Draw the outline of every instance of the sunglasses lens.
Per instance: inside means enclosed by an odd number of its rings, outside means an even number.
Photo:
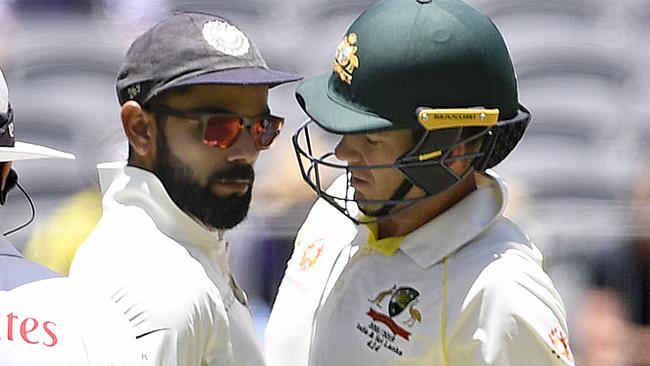
[[[269,116],[261,120],[253,126],[252,133],[253,137],[256,147],[261,150],[270,148],[276,139],[277,136],[279,135],[283,125],[284,119],[280,117],[273,116]]]
[[[242,127],[239,117],[224,117],[216,116],[209,119],[205,128],[204,143],[214,147],[225,148],[231,145],[237,138]]]

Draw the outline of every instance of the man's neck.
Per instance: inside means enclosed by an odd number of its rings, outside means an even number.
[[[430,197],[387,218],[379,223],[379,238],[398,236],[402,236],[409,233],[430,221],[448,209],[475,190],[477,189],[476,179],[474,174],[468,174],[464,179],[459,182],[450,189],[437,195]]]

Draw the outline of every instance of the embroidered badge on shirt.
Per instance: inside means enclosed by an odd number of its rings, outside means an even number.
[[[406,341],[410,341],[411,332],[409,330],[417,324],[422,322],[422,315],[419,310],[415,307],[418,303],[420,294],[419,291],[411,287],[398,287],[394,284],[392,287],[381,291],[372,298],[367,299],[371,305],[367,313],[371,320],[369,324],[365,326],[358,323],[357,329],[370,338],[367,343],[368,347],[377,352],[383,348],[387,349],[401,356],[403,353],[402,349],[398,346],[396,337],[400,337]],[[382,323],[385,327],[378,325]]]
[[[572,352],[569,345],[568,339],[563,331],[557,327],[549,332],[549,336],[553,348],[552,352],[555,354],[558,359],[563,359],[570,362],[574,362]]]
[[[208,22],[203,25],[202,32],[203,37],[209,44],[220,52],[229,55],[237,57],[245,54],[249,51],[250,43],[245,34],[240,30],[234,26],[223,21],[214,20]]]
[[[359,67],[359,60],[356,54],[358,49],[357,44],[357,36],[355,33],[351,33],[342,39],[337,49],[333,69],[345,83],[350,84],[352,83],[354,70]]]
[[[322,239],[320,239],[315,242],[309,245],[305,250],[301,259],[299,267],[301,271],[305,271],[314,266],[316,262],[322,253],[324,244]]]

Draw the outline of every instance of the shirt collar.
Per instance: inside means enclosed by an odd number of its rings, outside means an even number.
[[[385,237],[381,239],[377,239],[379,235],[379,225],[376,223],[371,223],[364,225],[367,230],[367,238],[365,242],[367,246],[371,249],[378,251],[387,256],[392,256],[400,247],[402,243],[406,236]]]
[[[406,235],[399,248],[421,267],[426,268],[440,261],[478,236],[493,224],[504,212],[507,202],[507,188],[504,181],[492,171],[488,170],[484,175],[478,175],[477,180],[479,184],[479,188],[451,207],[427,223]]]
[[[21,254],[4,236],[0,236],[0,256],[10,256],[15,257],[22,258]]]
[[[223,231],[209,229],[186,214],[172,201],[158,177],[146,170],[128,165],[123,161],[99,164],[98,168],[101,187],[104,195],[103,202],[104,210],[108,212],[114,204],[129,206],[135,206],[143,209],[154,222],[160,231],[180,243],[200,247],[209,252],[221,252],[226,250],[226,244],[223,238]]]

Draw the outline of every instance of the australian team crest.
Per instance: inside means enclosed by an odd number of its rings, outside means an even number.
[[[334,71],[338,74],[342,81],[348,84],[352,83],[354,70],[359,67],[359,59],[356,53],[358,49],[357,44],[357,36],[355,33],[351,33],[343,38],[336,51],[335,62],[333,66]]]
[[[366,337],[366,345],[375,352],[386,351],[392,352],[398,356],[404,356],[403,342],[410,342],[411,328],[422,322],[422,314],[415,306],[419,303],[420,292],[412,287],[392,285],[392,287],[381,291],[372,298],[367,299],[371,304],[369,309],[366,313],[370,318],[369,323],[360,322],[356,323],[356,329]]]
[[[422,322],[422,316],[419,310],[414,306],[418,304],[419,291],[411,287],[399,287],[395,286],[380,292],[372,299],[367,299],[372,305],[367,314],[375,321],[383,323],[396,335],[408,340],[411,334],[406,328],[411,328],[417,323]]]

